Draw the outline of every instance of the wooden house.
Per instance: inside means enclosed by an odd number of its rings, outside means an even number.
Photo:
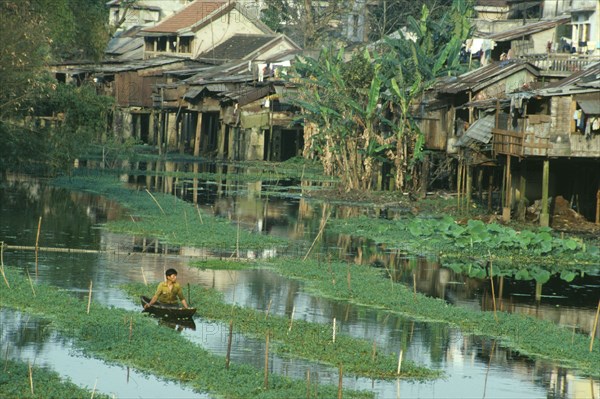
[[[256,8],[249,8],[238,2],[221,0],[196,0],[174,14],[166,18],[154,26],[143,29],[139,34],[144,37],[144,58],[168,55],[189,58],[196,58],[201,54],[209,51],[237,34],[275,34],[272,30],[262,23],[256,14]]]
[[[518,122],[514,128],[509,125],[503,129],[497,126],[493,129],[493,152],[496,157],[505,157],[507,166],[506,180],[510,182],[515,174],[520,178],[519,189],[514,185],[507,184],[506,197],[510,200],[515,190],[521,191],[521,195],[531,201],[541,198],[542,205],[540,220],[542,225],[549,225],[550,206],[549,199],[559,195],[574,202],[578,212],[588,219],[600,222],[600,62],[590,67],[556,83],[521,95],[520,110],[517,116]],[[519,160],[519,165],[511,167],[511,159]],[[514,107],[515,101],[511,101]],[[533,182],[533,186],[527,182]]]
[[[539,80],[541,71],[525,61],[510,60],[483,67],[453,79],[441,80],[435,90],[435,100],[428,100],[434,106],[432,112],[425,106],[424,115],[429,116],[427,124],[437,123],[437,131],[447,135],[447,153],[457,160],[457,187],[459,195],[469,204],[474,189],[487,184],[489,205],[494,192],[501,203],[503,220],[510,220],[513,214],[523,219],[528,205],[538,201],[540,225],[550,226],[552,198],[565,197],[579,213],[588,220],[600,222],[600,135],[600,62],[557,82],[546,84]],[[450,126],[454,130],[444,130],[443,126]],[[438,117],[446,111],[446,117]]]
[[[205,63],[206,67],[196,70],[192,76],[175,83],[156,87],[161,91],[160,97],[155,90],[154,109],[168,110],[168,118],[178,117],[170,125],[180,124],[182,131],[169,135],[180,139],[167,143],[167,149],[177,148],[181,151],[189,151],[196,155],[206,155],[235,160],[284,160],[296,155],[302,146],[302,128],[290,126],[295,112],[284,102],[282,91],[275,88],[283,84],[276,78],[283,68],[290,65],[289,61],[300,48],[284,35],[236,35],[197,59]],[[191,123],[181,122],[190,117]]]

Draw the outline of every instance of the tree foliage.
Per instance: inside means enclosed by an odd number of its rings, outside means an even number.
[[[408,17],[408,30],[411,34],[395,39],[388,39],[373,48],[351,55],[349,61],[342,50],[324,49],[317,59],[308,58],[298,63],[295,78],[300,84],[300,94],[296,102],[304,110],[302,117],[307,125],[314,127],[312,136],[306,142],[315,157],[321,161],[327,174],[338,174],[347,190],[371,189],[384,170],[392,170],[393,185],[397,190],[417,189],[418,166],[423,157],[424,137],[413,117],[415,108],[424,92],[439,75],[460,71],[459,54],[461,44],[469,32],[467,5],[461,0],[455,0],[451,9],[439,20],[432,19],[428,8],[423,6],[420,20]]]
[[[90,138],[90,132],[104,123],[109,102],[87,87],[78,88],[58,85],[48,72],[50,63],[68,59],[72,60],[99,59],[106,44],[106,17],[103,2],[98,0],[7,0],[0,3],[0,88],[0,137],[4,145],[0,148],[0,172],[21,167],[30,167],[36,164],[57,168],[66,165]],[[56,118],[59,114],[65,118]],[[49,117],[55,117],[50,123]]]

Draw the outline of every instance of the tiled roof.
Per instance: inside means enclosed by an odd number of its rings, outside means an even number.
[[[216,10],[229,3],[227,1],[209,0],[196,0],[175,14],[165,19],[154,26],[143,30],[143,32],[164,33],[175,33],[182,29],[191,27],[211,14]]]

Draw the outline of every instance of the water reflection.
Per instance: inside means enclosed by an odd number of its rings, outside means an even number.
[[[115,395],[122,398],[208,398],[209,396],[184,387],[177,383],[163,380],[129,368],[106,363],[100,360],[84,356],[78,352],[72,341],[53,331],[50,323],[42,319],[34,318],[19,312],[12,311],[5,309],[0,309],[0,334],[4,357],[22,361],[40,367],[49,367],[58,372],[61,376],[69,378],[73,383],[91,390],[95,387],[96,391],[109,395]]]
[[[570,371],[542,361],[533,361],[488,340],[435,323],[420,323],[400,316],[315,297],[307,293],[301,283],[288,280],[264,270],[242,271],[205,271],[187,267],[190,258],[180,254],[210,257],[213,249],[165,249],[143,240],[109,233],[97,228],[98,224],[120,216],[118,207],[102,198],[73,194],[49,188],[38,182],[21,182],[14,180],[4,184],[0,192],[0,240],[13,245],[35,245],[39,213],[44,214],[41,245],[92,249],[98,252],[81,253],[41,252],[38,259],[38,279],[71,291],[83,298],[87,296],[90,280],[94,285],[93,299],[105,305],[141,311],[140,305],[129,298],[117,287],[129,281],[145,282],[152,286],[163,278],[166,268],[176,267],[181,281],[213,288],[224,293],[226,301],[273,314],[296,318],[330,325],[334,317],[341,332],[371,341],[381,353],[396,353],[403,347],[406,358],[442,370],[448,375],[448,379],[427,383],[384,381],[344,377],[344,387],[371,390],[386,398],[398,395],[409,397],[559,397],[572,398],[583,392],[585,397],[600,397],[598,380],[582,379]],[[465,278],[426,260],[407,260],[405,255],[349,238],[326,235],[313,249],[323,259],[331,252],[344,255],[349,261],[388,268],[395,283],[416,284],[419,291],[444,298],[459,305],[490,310],[489,282]],[[247,228],[253,229],[257,226],[268,234],[278,234],[305,241],[304,254],[327,218],[353,213],[352,208],[318,206],[303,199],[264,198],[249,189],[234,190],[232,183],[215,185],[214,197],[207,196],[201,206],[232,219],[244,219]],[[305,380],[308,370],[312,380],[337,384],[337,369],[294,359],[284,359],[270,354],[270,371]],[[202,320],[200,310],[193,329],[175,325],[185,337],[222,356],[226,353],[228,326]],[[532,300],[538,317],[555,319],[559,322],[577,323],[583,331],[585,319],[591,320],[586,299],[581,306],[555,306],[557,298],[548,299],[542,296],[539,301]],[[242,362],[263,368],[265,345],[263,341],[235,335],[231,362]],[[524,289],[504,281],[501,306],[512,311],[526,311],[532,299],[516,295]],[[4,254],[4,263],[33,271],[37,265],[33,251],[7,250]],[[56,343],[61,339],[49,332],[50,337],[43,339],[33,351],[39,353],[53,352],[59,360],[70,347]],[[565,296],[572,298],[597,284],[586,280]],[[28,346],[27,331],[22,339],[17,335],[6,335],[8,342]],[[228,193],[244,192],[243,199],[225,196]],[[26,326],[27,322],[19,316],[13,323]],[[181,188],[181,184],[175,182],[164,187]],[[67,212],[69,227],[60,219]],[[220,195],[223,202],[215,206]]]

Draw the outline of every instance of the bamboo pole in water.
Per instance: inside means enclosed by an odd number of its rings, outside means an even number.
[[[226,369],[229,369],[230,361],[230,357],[232,342],[233,321],[233,320],[234,319],[230,320],[229,329],[226,358]]]
[[[131,342],[133,327],[133,317],[130,318],[129,329],[129,342]],[[88,312],[89,314],[89,311]]]
[[[265,357],[264,366],[264,389],[268,391],[268,365],[269,361],[268,357],[269,353],[269,338],[270,332],[271,331],[267,330],[266,338]]]
[[[291,315],[290,320],[290,322],[288,330],[288,334],[292,329],[294,316],[295,310],[295,306],[293,306]]]
[[[397,370],[397,374],[399,377],[401,370],[402,361],[403,355],[403,350],[401,349],[399,353],[398,363]]]
[[[96,388],[97,386],[98,378],[96,378],[95,382],[91,395],[91,399],[93,399],[95,395]]]
[[[34,388],[32,374],[32,367],[30,362],[28,362],[29,376],[30,388],[32,396],[35,395],[34,392]]]
[[[593,350],[593,344],[595,339],[596,331],[598,323],[598,320],[600,312],[600,299],[599,301],[596,314],[595,317],[595,319],[591,333],[590,344],[590,346],[589,351],[592,352]]]
[[[36,242],[35,249],[36,247],[35,254],[35,261],[36,273],[36,277],[38,274],[38,257],[39,239],[41,228],[42,218],[41,216],[39,217],[37,233],[36,238]]]
[[[144,271],[143,267],[141,267],[141,272],[145,286],[149,285],[148,284]]]
[[[416,273],[413,273],[413,296],[415,301],[417,298],[417,286],[416,277]]]
[[[33,285],[32,280],[29,273],[28,269],[26,269],[27,274],[29,283],[30,283],[30,285],[34,298],[36,295],[36,293]]]
[[[340,363],[339,370],[338,389],[338,399],[342,399],[343,395],[343,388],[342,390],[343,382],[343,367]]]
[[[306,383],[307,395],[306,394],[307,399],[310,399],[311,395],[311,391],[310,376],[310,369],[307,369],[306,379]]]
[[[375,360],[376,352],[376,342],[377,341],[373,340],[372,350],[372,354],[371,359],[372,357],[372,362],[376,361]]]
[[[490,271],[490,279],[491,289],[493,304],[494,317],[497,323],[497,321],[498,321],[496,309],[496,304],[495,293],[493,277],[493,269],[491,257],[489,261]]]
[[[265,320],[268,319],[269,314],[272,303],[272,297],[269,301],[265,317]]]
[[[91,279],[90,282],[88,297],[87,312],[88,315],[90,311],[90,310],[92,294],[92,289],[93,283]]]
[[[145,190],[150,196],[159,208],[163,214],[164,216],[165,214],[165,213],[163,209],[159,203],[156,199],[148,189],[145,189]]]
[[[333,343],[335,343],[336,335],[336,319],[334,316],[333,320],[332,337]]]
[[[203,221],[202,216],[200,210],[198,206],[196,206],[197,211],[199,219],[200,219],[200,224],[203,224]]]
[[[322,218],[322,223],[321,223],[319,231],[317,235],[313,241],[305,256],[303,260],[307,259],[315,244],[322,235],[330,215],[330,213],[327,213],[327,215],[324,220]],[[325,213],[325,208],[323,210]]]
[[[3,277],[5,283],[9,289],[11,288],[9,283],[5,274],[4,267],[3,258],[4,242],[0,242],[0,271]]]

